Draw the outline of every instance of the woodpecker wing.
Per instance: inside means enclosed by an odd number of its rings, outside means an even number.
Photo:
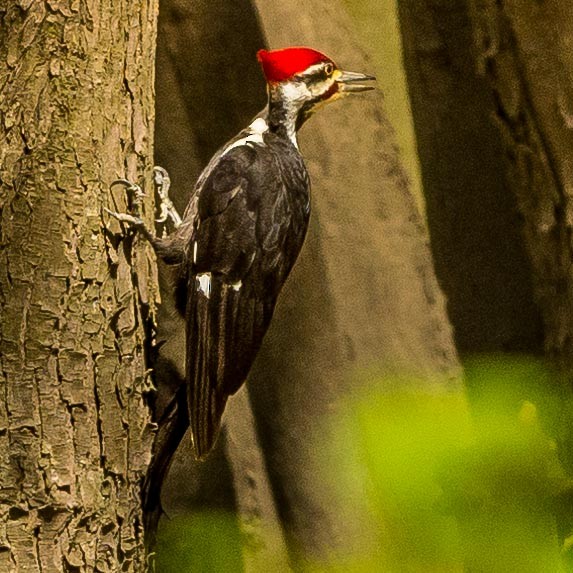
[[[196,456],[201,459],[209,452],[215,442],[228,396],[236,392],[245,380],[271,320],[277,297],[299,253],[307,227],[309,211],[308,195],[309,187],[307,174],[297,150],[269,135],[265,145],[241,145],[233,148],[213,162],[199,184],[194,234],[189,255],[186,316],[188,402],[191,427]]]

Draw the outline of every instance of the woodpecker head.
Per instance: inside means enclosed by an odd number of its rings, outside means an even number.
[[[333,60],[322,53],[309,48],[295,47],[272,51],[260,50],[257,54],[269,87],[271,105],[274,100],[280,102],[296,120],[296,129],[322,104],[332,101],[348,94],[375,89],[362,83],[376,78],[365,74],[340,70]]]

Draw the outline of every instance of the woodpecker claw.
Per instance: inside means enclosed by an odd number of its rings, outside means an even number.
[[[121,178],[114,181],[110,184],[110,189],[117,185],[122,185],[130,196],[131,200],[131,206],[130,210],[134,214],[125,216],[135,218],[142,222],[141,216],[143,201],[146,195],[140,186],[126,179]],[[113,215],[117,219],[121,221],[116,215],[123,215],[119,213],[115,213],[105,209],[109,213]],[[122,221],[134,225],[136,224],[126,219]]]
[[[110,184],[110,188],[111,188],[116,185],[122,185],[128,188],[133,186],[134,184],[128,180],[123,178],[120,178],[115,180]]]
[[[138,184],[133,183],[126,179],[117,179],[110,184],[110,189],[117,185],[123,185],[128,193],[132,193],[133,195],[134,206],[138,207],[141,205],[142,201],[147,195]]]
[[[140,197],[146,197],[147,195],[143,191],[139,185],[133,183],[126,179],[117,179],[110,184],[110,189],[117,185],[123,185],[127,191],[132,192],[136,195]]]
[[[182,220],[168,194],[171,182],[167,171],[163,168],[156,166],[153,171],[155,188],[159,197],[160,202],[159,207],[160,211],[160,215],[155,222],[163,223],[170,219],[176,229],[181,225]],[[120,178],[113,181],[110,186],[110,189],[117,185],[122,185],[126,190],[132,196],[131,203],[134,215],[122,214],[105,209],[106,212],[121,222],[124,222],[140,228],[144,227],[143,221],[141,217],[141,210],[143,199],[147,196],[143,191],[140,186],[124,178]]]
[[[125,223],[139,231],[153,244],[155,238],[152,232],[147,228],[141,215],[142,211],[143,200],[146,195],[143,191],[140,186],[124,178],[115,180],[110,184],[110,189],[117,185],[122,185],[130,196],[131,200],[131,209],[132,213],[122,213],[114,211],[104,207],[103,210],[121,223]]]

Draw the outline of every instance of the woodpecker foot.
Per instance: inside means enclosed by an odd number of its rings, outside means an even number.
[[[143,191],[140,186],[125,179],[117,179],[110,184],[110,189],[117,185],[123,185],[130,196],[131,204],[131,210],[137,218],[141,216],[143,200],[146,195]]]
[[[122,213],[116,212],[104,207],[103,210],[120,222],[126,223],[140,232],[152,243],[155,241],[155,235],[147,227],[141,216],[142,210],[143,198],[146,196],[140,186],[125,179],[118,179],[111,183],[110,189],[117,185],[123,185],[130,196],[130,209],[133,213]]]
[[[164,223],[170,218],[174,227],[177,228],[181,225],[182,220],[173,203],[169,197],[169,190],[171,183],[168,173],[164,168],[157,166],[154,169],[154,178],[155,188],[160,201],[159,207],[160,211],[160,216],[155,221],[159,223]]]

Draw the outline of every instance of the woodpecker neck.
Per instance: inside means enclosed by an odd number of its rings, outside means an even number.
[[[301,82],[286,82],[269,85],[268,91],[268,116],[267,120],[270,131],[276,133],[280,136],[290,139],[293,144],[298,148],[296,134],[309,115],[308,105],[309,93],[307,86]]]

